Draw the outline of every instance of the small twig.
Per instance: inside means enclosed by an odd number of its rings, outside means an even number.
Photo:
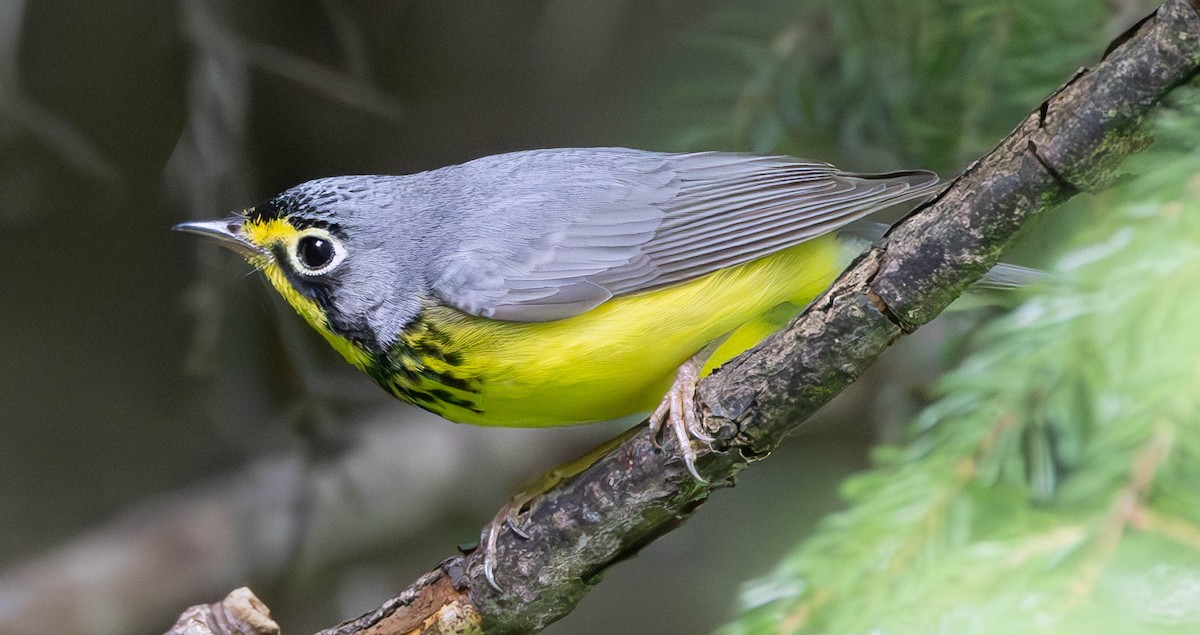
[[[1174,433],[1172,428],[1162,424],[1137,453],[1131,468],[1127,484],[1117,493],[1108,512],[1091,538],[1091,548],[1083,561],[1071,587],[1072,604],[1078,605],[1090,594],[1117,550],[1126,527],[1132,525],[1144,503],[1147,492],[1173,445]]]

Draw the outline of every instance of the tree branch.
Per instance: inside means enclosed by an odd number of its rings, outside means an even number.
[[[567,614],[608,568],[686,520],[714,489],[730,485],[738,471],[771,452],[785,436],[861,374],[894,340],[931,320],[992,265],[1026,223],[1081,191],[1095,191],[1110,182],[1120,161],[1149,144],[1144,122],[1163,96],[1195,75],[1200,65],[1200,0],[1170,0],[1151,17],[1120,37],[1096,68],[1076,74],[986,156],[972,164],[938,199],[911,214],[840,277],[828,291],[782,331],[726,365],[700,384],[697,402],[705,426],[719,438],[713,450],[701,453],[699,468],[711,483],[696,483],[676,457],[674,445],[658,450],[645,429],[631,434],[580,473],[565,479],[523,507],[518,521],[528,539],[504,529],[497,542],[496,565],[501,591],[486,582],[481,559],[474,554],[452,557],[375,612],[322,632],[326,635],[361,633],[534,632]]]

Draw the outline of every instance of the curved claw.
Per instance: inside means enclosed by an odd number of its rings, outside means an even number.
[[[696,409],[695,398],[696,380],[692,380],[691,389],[683,392],[682,397],[682,407],[688,432],[692,438],[696,439],[710,445],[717,439],[708,433],[703,427],[699,418],[695,415]]]
[[[702,365],[695,357],[680,366],[674,382],[659,405],[649,419],[652,441],[656,447],[660,447],[659,438],[665,429],[669,429],[674,436],[682,458],[689,472],[698,482],[706,484],[708,481],[700,475],[695,465],[698,455],[692,444],[692,439],[708,444],[716,439],[704,430],[699,419],[696,415],[695,400],[695,392]]]
[[[664,429],[671,414],[671,409],[670,392],[663,399],[657,408],[650,416],[648,422],[651,432],[651,441],[656,449],[662,449],[662,444],[661,440]]]
[[[492,522],[484,530],[481,535],[479,550],[483,555],[483,562],[485,578],[491,587],[498,592],[502,592],[502,589],[496,581],[494,572],[496,559],[495,554],[496,542],[499,532],[499,524]]]
[[[526,540],[531,539],[531,535],[522,528],[517,525],[515,513],[506,518],[505,523],[510,530],[521,539]]]
[[[506,527],[522,540],[529,540],[532,536],[517,524],[517,516],[522,507],[528,502],[532,495],[526,492],[521,492],[508,501],[488,524],[484,528],[481,533],[477,553],[482,555],[485,578],[493,589],[499,592],[503,591],[495,579],[496,552],[501,528]]]

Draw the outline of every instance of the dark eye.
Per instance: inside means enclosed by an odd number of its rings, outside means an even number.
[[[296,248],[298,262],[306,268],[313,271],[319,270],[327,266],[335,257],[335,247],[331,241],[317,236],[303,236],[298,242]]]

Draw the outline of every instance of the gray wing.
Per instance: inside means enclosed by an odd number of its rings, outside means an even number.
[[[619,149],[579,149],[502,154],[479,165],[465,164],[459,177],[477,184],[482,175],[492,176],[483,200],[473,196],[464,220],[494,228],[491,234],[464,237],[439,260],[431,288],[442,301],[475,315],[513,321],[545,321],[566,318],[586,311],[615,296],[635,294],[689,281],[717,270],[750,261],[822,235],[889,206],[930,194],[938,186],[936,174],[914,171],[877,175],[843,173],[828,164],[787,157],[764,157],[726,153],[663,154]]]

